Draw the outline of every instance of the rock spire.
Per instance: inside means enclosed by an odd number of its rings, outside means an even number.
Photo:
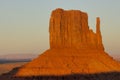
[[[103,49],[104,50],[102,42],[102,38],[100,28],[100,18],[98,16],[96,19],[96,32],[97,40],[97,44],[99,49]]]

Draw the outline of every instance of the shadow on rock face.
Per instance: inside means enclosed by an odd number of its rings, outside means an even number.
[[[13,77],[13,76],[18,70],[18,68],[13,69],[11,72],[10,72],[6,74],[4,74],[0,76],[0,80],[120,80],[120,72],[112,72],[104,73],[100,73],[96,74],[98,73],[94,74],[75,74],[60,76],[38,76],[24,77]]]

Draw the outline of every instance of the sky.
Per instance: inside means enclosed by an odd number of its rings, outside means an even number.
[[[105,49],[105,51],[111,55],[115,55],[120,56],[120,4],[120,0],[74,0],[0,0],[0,55],[13,54],[22,54],[26,53],[40,54],[49,48],[49,24],[49,20],[51,13],[51,11],[57,8],[62,8],[66,10],[73,9],[80,10],[84,12],[87,12],[89,17],[89,27],[93,29],[95,32],[96,17],[100,17],[101,19],[101,30],[103,38],[103,42]]]

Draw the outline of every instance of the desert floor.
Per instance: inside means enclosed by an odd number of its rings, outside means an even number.
[[[17,62],[15,63],[10,63],[0,64],[0,75],[4,73],[6,73],[10,71],[14,68],[19,67],[25,64],[27,62]]]

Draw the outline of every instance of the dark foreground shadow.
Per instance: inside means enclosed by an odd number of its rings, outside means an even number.
[[[62,76],[38,76],[24,77],[11,77],[17,72],[18,68],[16,68],[10,72],[6,74],[4,74],[0,76],[0,80],[120,80],[120,72],[110,72],[106,73],[92,74],[86,74],[88,75],[80,74],[74,74]]]

